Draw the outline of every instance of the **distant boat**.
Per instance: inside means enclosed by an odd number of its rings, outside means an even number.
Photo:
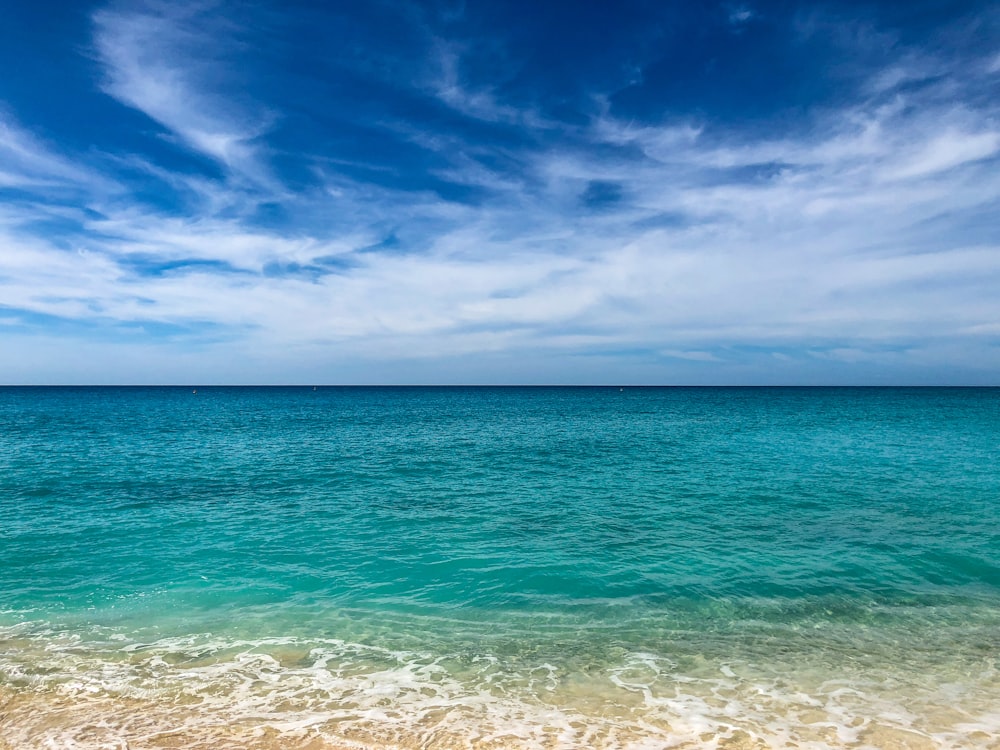
[[[197,390],[195,388],[192,392],[193,394],[197,394]]]

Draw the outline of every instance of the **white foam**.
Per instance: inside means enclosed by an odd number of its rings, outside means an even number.
[[[877,746],[883,737],[908,737],[941,749],[975,747],[975,737],[1000,737],[1000,676],[991,662],[976,673],[954,673],[915,681],[889,669],[843,667],[841,676],[831,679],[826,662],[755,665],[747,661],[623,651],[610,663],[585,667],[545,658],[505,657],[495,653],[441,655],[420,651],[397,650],[334,639],[231,639],[206,633],[138,642],[113,633],[86,643],[76,634],[19,628],[0,631],[0,670],[9,700],[0,730],[17,748],[115,748],[154,745],[165,737],[191,748],[244,747],[239,743],[282,743],[289,748],[319,740],[360,747],[513,746],[525,748],[597,748],[643,750],[689,745],[720,749],[730,744],[779,748],[794,745],[803,750]]]

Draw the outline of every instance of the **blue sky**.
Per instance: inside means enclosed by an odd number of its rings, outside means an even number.
[[[1000,384],[1000,9],[988,2],[345,2],[6,2],[0,25],[0,383],[327,383]]]

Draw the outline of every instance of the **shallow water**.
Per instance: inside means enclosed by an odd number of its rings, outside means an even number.
[[[1000,748],[1000,391],[987,389],[204,388],[0,389],[0,741],[17,748],[257,747]]]

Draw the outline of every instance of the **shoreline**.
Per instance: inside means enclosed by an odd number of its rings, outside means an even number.
[[[595,750],[634,750],[658,748],[703,748],[719,750],[854,750],[872,748],[880,750],[995,750],[1000,744],[996,734],[979,728],[962,735],[946,737],[912,729],[873,723],[864,726],[851,738],[838,739],[836,731],[818,715],[811,729],[804,724],[793,736],[770,736],[737,723],[722,732],[691,727],[686,733],[664,726],[661,731],[605,733],[578,726],[573,729],[533,726],[534,736],[525,737],[522,730],[506,732],[501,728],[487,733],[472,725],[467,732],[435,733],[433,717],[428,719],[425,729],[400,730],[391,719],[363,730],[343,731],[336,722],[315,717],[298,725],[294,722],[215,719],[200,711],[135,699],[94,702],[72,698],[11,693],[0,689],[0,750],[49,750],[66,747],[75,750],[177,750],[427,750],[461,748],[478,750],[591,748]]]
[[[501,667],[480,672],[477,681],[442,666],[439,658],[381,668],[311,651],[305,660],[290,651],[247,649],[223,656],[168,653],[152,645],[147,651],[119,654],[117,660],[82,653],[80,647],[48,652],[48,662],[23,657],[21,667],[4,664],[0,676],[0,750],[168,750],[436,750],[568,749],[637,750],[680,748],[719,750],[997,750],[1000,746],[1000,679],[995,670],[963,685],[946,676],[910,675],[912,685],[901,685],[907,674],[822,674],[773,669],[770,677],[751,674],[746,666],[706,663],[701,674],[677,672],[651,655],[635,654],[619,669],[586,673],[558,671],[514,685]]]

